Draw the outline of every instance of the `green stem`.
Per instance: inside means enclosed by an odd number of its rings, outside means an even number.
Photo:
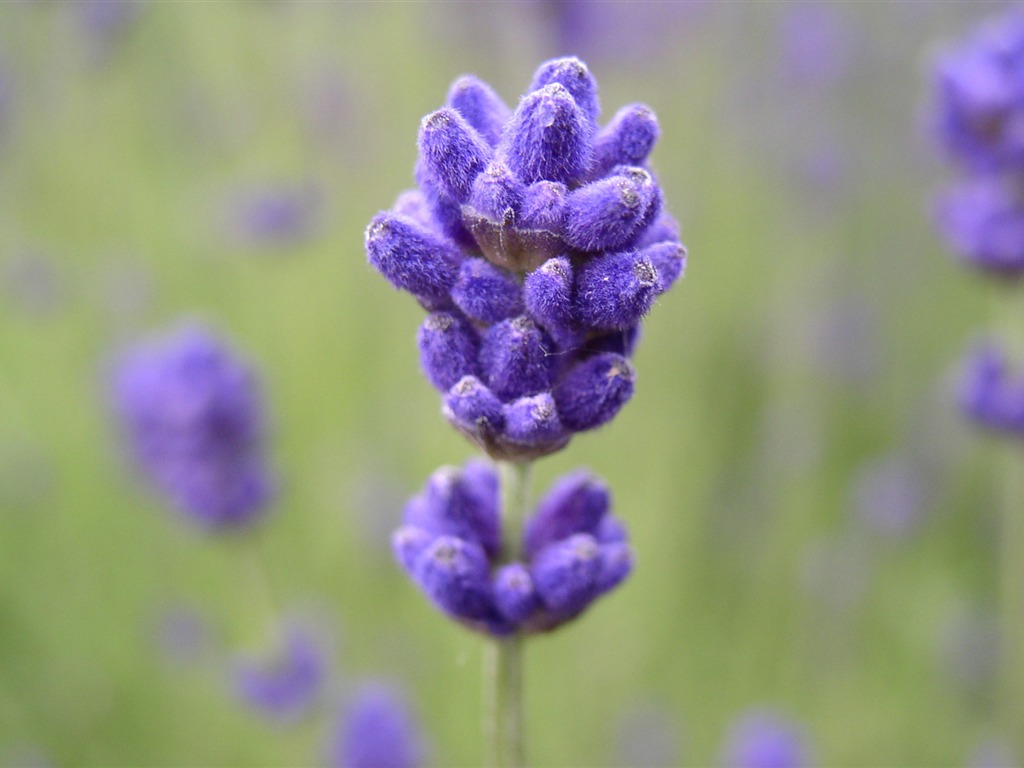
[[[484,672],[486,711],[485,729],[489,751],[487,764],[495,768],[521,768],[525,763],[523,709],[523,639],[520,634],[509,637],[492,639],[485,651],[485,668]],[[520,557],[523,522],[526,515],[530,462],[501,462],[501,506],[503,551],[502,562],[512,562]]]
[[[1024,453],[1011,435],[1000,440],[1001,473],[1000,524],[1000,655],[1002,668],[1000,698],[1003,730],[1018,755],[1024,754]],[[999,290],[997,294],[998,310],[997,326],[1002,333],[1000,344],[1004,345],[1012,366],[1018,368],[1024,363],[1024,344],[1021,339],[1023,305],[1015,291]]]
[[[1000,652],[1003,670],[1001,695],[1004,733],[1011,740],[1016,754],[1024,754],[1024,481],[1024,455],[1016,444],[1004,446],[1003,487],[1001,533],[1001,647]]]

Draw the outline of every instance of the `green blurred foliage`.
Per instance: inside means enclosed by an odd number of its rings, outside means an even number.
[[[147,3],[119,27],[91,28],[79,3],[9,3],[0,6],[0,71],[9,87],[0,145],[0,762],[38,753],[55,765],[314,765],[335,714],[328,705],[297,727],[270,727],[234,702],[226,688],[225,650],[260,646],[267,626],[246,566],[247,548],[261,550],[278,605],[319,617],[335,637],[338,691],[372,675],[401,680],[422,716],[437,766],[480,762],[480,640],[437,615],[392,564],[385,538],[403,500],[441,463],[461,463],[473,450],[440,417],[438,398],[418,372],[414,337],[423,312],[366,266],[361,234],[370,217],[411,184],[418,120],[443,101],[449,81],[462,72],[476,72],[513,103],[541,58],[562,52],[548,6],[528,3]],[[791,83],[780,68],[780,25],[796,4],[632,4],[637,24],[596,34],[587,45],[607,116],[625,102],[646,101],[658,112],[664,134],[652,160],[691,253],[688,275],[651,313],[637,357],[638,395],[616,421],[537,466],[535,493],[572,466],[585,465],[606,478],[633,537],[639,565],[631,581],[573,625],[528,644],[528,752],[534,766],[617,765],[620,718],[636,706],[656,706],[678,730],[681,763],[713,764],[730,720],[753,704],[775,706],[806,726],[822,765],[959,765],[994,725],[992,681],[953,630],[962,617],[990,616],[995,604],[994,508],[989,451],[952,414],[948,375],[965,342],[986,323],[987,286],[953,266],[931,229],[926,206],[944,172],[920,125],[931,51],[1001,4],[962,3],[831,4],[853,40],[847,70],[826,86]],[[105,367],[120,344],[196,315],[230,337],[258,364],[268,394],[281,499],[253,542],[203,536],[137,485],[121,457],[104,387]],[[930,504],[913,535],[893,542],[871,534],[852,515],[851,484],[863,462],[897,452],[929,468]],[[265,184],[310,184],[320,197],[317,227],[294,243],[263,247],[237,243],[229,228],[232,194]],[[201,613],[221,650],[195,664],[170,661],[156,641],[163,615],[179,605]],[[980,666],[982,680],[960,678],[965,664]]]

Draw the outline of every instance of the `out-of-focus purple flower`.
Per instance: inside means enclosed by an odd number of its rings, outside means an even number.
[[[283,644],[268,658],[243,657],[236,661],[233,673],[233,687],[240,700],[255,711],[271,719],[289,722],[300,719],[319,701],[323,693],[327,677],[327,661],[322,650],[308,632],[293,625],[283,633]]]
[[[769,709],[758,709],[747,712],[734,722],[727,736],[721,760],[723,768],[805,768],[811,764],[806,735],[799,725]]]
[[[113,404],[135,463],[146,480],[174,506],[203,527],[219,530],[248,524],[264,512],[273,490],[264,455],[264,406],[253,369],[224,342],[200,326],[184,326],[166,336],[141,343],[122,354],[116,364],[112,384]]]
[[[684,273],[686,255],[675,220],[665,212],[660,185],[646,162],[659,133],[656,115],[642,103],[625,106],[603,127],[598,125],[600,109],[596,82],[582,60],[569,56],[542,63],[517,107],[511,111],[488,85],[469,75],[459,78],[450,88],[447,105],[422,119],[419,136],[418,188],[401,194],[392,209],[374,216],[366,232],[367,260],[397,288],[410,292],[431,315],[419,335],[421,361],[428,380],[443,392],[445,415],[455,428],[494,458],[521,460],[546,455],[565,447],[573,433],[594,429],[611,420],[632,396],[635,374],[629,361],[640,322],[656,301]],[[630,342],[609,350],[604,342],[615,332]]]
[[[1024,375],[1012,373],[1004,352],[993,342],[978,343],[964,360],[959,391],[959,403],[962,410],[972,421],[988,429],[1024,436]]]
[[[937,201],[935,215],[938,227],[955,254],[971,265],[1001,276],[1014,277],[1024,272],[1024,180],[990,175],[982,175],[950,187]]]
[[[424,763],[425,747],[422,733],[404,694],[395,687],[379,683],[369,683],[360,688],[338,722],[336,730],[331,736],[326,752],[326,763],[333,768],[416,768]]]
[[[836,7],[827,3],[797,3],[789,6],[781,19],[779,33],[781,49],[780,60],[784,77],[792,83],[813,88],[824,88],[835,84],[847,74],[856,48],[856,42],[851,27]]]
[[[472,460],[462,468],[442,468],[431,477],[425,489],[407,503],[402,524],[391,539],[396,559],[438,608],[473,629],[500,636],[516,632],[532,633],[552,630],[581,614],[595,599],[617,587],[630,574],[633,562],[624,527],[610,512],[611,499],[606,486],[587,472],[579,471],[563,476],[539,502],[535,514],[526,523],[523,535],[523,562],[505,562],[498,517],[498,477],[485,460]]]
[[[234,193],[229,205],[228,216],[228,228],[231,239],[241,247],[257,249],[264,248],[280,248],[301,243],[315,236],[322,222],[323,199],[320,191],[313,183],[299,184],[267,184]]]
[[[859,521],[872,532],[888,538],[904,538],[917,528],[929,500],[929,484],[924,468],[910,457],[894,455],[876,458],[862,465],[855,474],[852,487],[852,507]]]
[[[1019,169],[1024,161],[1024,13],[1015,11],[989,21],[974,32],[968,40],[940,56],[935,67],[935,121],[939,137],[950,155],[964,166],[980,170]]]

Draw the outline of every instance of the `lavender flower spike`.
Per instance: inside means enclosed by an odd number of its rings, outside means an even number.
[[[430,315],[418,338],[424,373],[443,394],[443,414],[454,427],[494,459],[527,461],[562,449],[575,433],[606,424],[632,396],[635,376],[629,360],[639,336],[639,324],[656,300],[682,276],[687,261],[677,222],[665,211],[658,180],[646,163],[660,131],[653,110],[638,103],[622,108],[605,127],[598,126],[597,84],[584,63],[570,56],[541,63],[527,92],[512,113],[488,86],[470,75],[457,79],[449,91],[447,105],[427,116],[421,126],[416,176],[420,189],[402,193],[391,211],[380,212],[365,234],[368,260],[395,286],[413,294]]]
[[[145,479],[175,507],[206,529],[237,527],[253,521],[265,511],[273,489],[264,458],[264,407],[253,370],[223,342],[201,327],[186,326],[158,340],[139,344],[119,358],[113,378],[114,405],[135,463]]]

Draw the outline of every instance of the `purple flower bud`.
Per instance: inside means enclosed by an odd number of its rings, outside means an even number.
[[[640,252],[641,256],[649,260],[657,272],[661,285],[660,293],[668,291],[678,278],[685,273],[687,250],[680,242],[663,242],[643,248]]]
[[[540,605],[529,571],[523,564],[516,562],[499,568],[495,573],[493,581],[494,599],[497,610],[502,617],[513,624],[518,624],[526,620]]]
[[[620,109],[607,126],[599,131],[594,142],[594,164],[591,175],[596,178],[602,177],[617,165],[643,166],[660,134],[657,118],[653,111],[645,104],[633,104]]]
[[[369,262],[394,285],[419,297],[434,299],[446,297],[454,284],[462,258],[457,248],[451,243],[412,219],[391,213],[383,212],[374,217],[366,231],[365,242]]]
[[[433,226],[433,219],[429,204],[423,192],[418,189],[408,189],[399,194],[390,212],[410,218],[422,226],[429,229]]]
[[[506,271],[496,267],[484,258],[469,258],[464,261],[452,291],[452,298],[458,307],[470,317],[485,323],[495,323],[521,314],[523,310],[522,289],[518,282]]]
[[[477,132],[493,146],[499,142],[505,125],[511,114],[510,110],[496,93],[485,83],[472,75],[464,75],[456,80],[450,88],[447,101],[448,106],[458,111]]]
[[[234,685],[238,696],[251,708],[263,715],[276,720],[294,721],[306,714],[322,694],[327,672],[327,664],[322,652],[307,632],[293,627],[286,633],[280,655],[269,660],[246,658],[239,659],[235,668]]]
[[[417,184],[423,192],[431,214],[432,226],[428,227],[437,229],[461,249],[472,251],[475,247],[475,241],[464,222],[462,205],[443,190],[440,183],[423,158],[419,158],[415,164],[414,175]]]
[[[1016,276],[1024,272],[1024,199],[1021,192],[995,177],[984,176],[961,184],[946,192],[937,203],[937,224],[952,249],[962,258],[976,267],[1005,276]]]
[[[658,215],[642,233],[636,244],[639,248],[644,248],[650,245],[666,242],[678,242],[680,238],[680,227],[678,221],[666,212],[660,211]]]
[[[526,275],[523,286],[523,296],[526,307],[531,317],[546,328],[549,332],[569,329],[574,324],[573,309],[573,271],[571,263],[567,257],[562,256],[548,260],[537,269]]]
[[[535,512],[526,523],[524,534],[524,554],[531,559],[542,549],[558,541],[578,533],[594,534],[610,507],[610,497],[607,487],[599,480],[586,471],[578,470],[560,478],[539,501]]]
[[[185,327],[161,340],[142,344],[122,355],[113,376],[114,404],[139,469],[147,480],[175,506],[204,527],[215,528],[241,525],[252,521],[264,511],[271,495],[271,483],[263,461],[263,404],[252,369],[225,344],[200,327]]]
[[[597,83],[584,62],[574,56],[545,61],[536,71],[528,92],[533,92],[554,83],[558,83],[566,89],[583,113],[591,122],[596,123],[600,112]]]
[[[530,184],[543,180],[555,181],[570,184],[584,177],[591,164],[593,125],[576,104],[568,91],[559,83],[552,83],[523,97],[509,122],[498,151],[505,159],[509,168],[525,183]]]
[[[474,179],[481,173],[491,158],[492,150],[485,141],[458,112],[452,109],[444,108],[428,115],[421,122],[419,138],[420,158],[424,168],[436,181],[440,189],[456,202],[463,203],[468,200]]]
[[[498,483],[494,470],[486,461],[467,462],[465,468],[443,467],[431,475],[422,493],[412,498],[406,506],[403,517],[406,526],[414,526],[435,535],[450,535],[481,546],[489,556],[496,556],[501,549],[500,524],[498,513]]]
[[[527,446],[539,446],[560,441],[566,437],[566,433],[559,420],[554,401],[550,393],[544,392],[536,395],[520,398],[504,407],[505,424],[504,437],[510,441]]]
[[[563,183],[551,181],[539,181],[527,187],[524,193],[520,223],[523,228],[548,231],[560,235],[564,226],[565,211],[564,207],[568,189]]]
[[[436,312],[427,316],[419,331],[418,342],[422,370],[433,386],[442,391],[447,391],[463,377],[477,374],[477,358],[479,347],[479,339],[476,332],[469,323],[456,314],[448,312]]]
[[[485,170],[474,179],[469,201],[469,205],[473,210],[495,222],[499,222],[506,226],[514,225],[522,206],[525,187],[508,168],[505,164],[496,161],[489,164]]]
[[[403,695],[395,689],[378,683],[364,685],[357,693],[327,747],[327,763],[333,768],[417,768],[423,764],[424,748],[418,726]]]
[[[394,557],[407,573],[414,576],[416,563],[421,555],[437,536],[434,534],[414,525],[403,525],[392,534],[391,541]],[[426,503],[421,495],[411,498],[407,505],[407,515],[415,519],[419,517],[419,512],[408,513],[409,505],[422,505]]]
[[[624,525],[617,518],[610,514],[606,514],[602,519],[596,530],[595,535],[596,540],[602,544],[623,543],[627,541],[627,532]]]
[[[655,196],[656,186],[652,177],[647,171],[637,168],[626,168],[621,172],[579,188],[568,195],[565,204],[565,224],[563,237],[570,246],[585,251],[603,251],[621,247],[630,242],[641,229]]]
[[[568,538],[550,545],[538,553],[533,559],[531,571],[535,587],[541,601],[547,610],[559,617],[567,617],[580,613],[598,594],[598,581],[602,568],[599,547],[593,537],[587,534],[576,534]]]
[[[722,760],[723,768],[805,768],[810,762],[804,736],[797,726],[773,712],[766,710],[754,710],[741,717],[731,728],[727,737]]]
[[[489,563],[484,551],[480,546],[453,536],[439,536],[421,555],[417,563],[414,578],[426,594],[439,608],[455,617],[472,621],[485,620],[493,614],[494,608],[490,584]]]
[[[579,269],[576,282],[575,305],[575,316],[581,323],[595,328],[612,329],[624,329],[634,326],[651,307],[658,294],[662,292],[663,285],[658,272],[645,252],[624,251],[602,254],[588,261]]]
[[[497,396],[476,377],[466,376],[453,386],[445,399],[444,414],[449,421],[475,442],[483,441],[490,435],[501,431],[504,426],[503,406]]]
[[[634,388],[635,372],[627,359],[613,353],[603,353],[590,358],[576,365],[557,386],[553,393],[559,415],[564,425],[574,431],[583,431],[595,428],[609,421],[632,396]]]
[[[596,583],[599,593],[604,593],[610,591],[623,582],[632,572],[634,560],[632,550],[628,544],[622,543],[612,543],[600,546],[601,568]]]
[[[484,334],[479,359],[484,379],[496,395],[505,402],[525,396],[536,394],[549,388],[554,376],[556,359],[551,353],[553,346],[550,340],[532,320],[524,315],[491,326]]]

